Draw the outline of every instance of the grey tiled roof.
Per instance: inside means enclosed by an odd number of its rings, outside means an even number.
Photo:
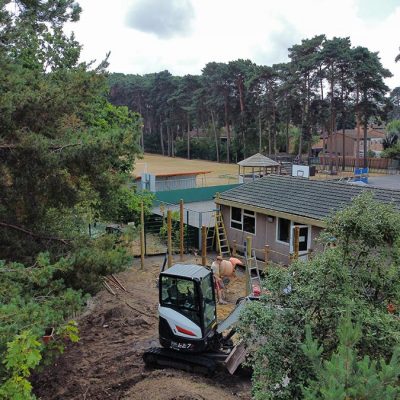
[[[237,163],[238,165],[246,167],[272,167],[281,165],[277,162],[259,153],[256,154],[241,161]]]
[[[269,175],[265,177],[249,183],[244,184],[220,194],[220,199],[233,201],[252,206],[297,215],[314,219],[321,220],[330,215],[332,211],[335,211],[351,203],[352,199],[365,190],[373,191],[375,199],[387,203],[393,202],[399,210],[400,208],[400,191],[361,186],[351,185],[343,182],[310,180],[305,178],[277,175]]]

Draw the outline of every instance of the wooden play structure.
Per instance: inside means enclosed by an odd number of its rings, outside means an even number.
[[[280,173],[281,168],[281,164],[259,153],[256,154],[237,163],[238,169],[239,183],[245,183],[256,179],[272,173]]]

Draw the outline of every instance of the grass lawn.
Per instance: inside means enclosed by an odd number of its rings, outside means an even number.
[[[206,171],[210,171],[210,173],[197,176],[197,182],[198,186],[210,186],[237,183],[238,166],[235,164],[220,163],[202,160],[189,160],[177,157],[173,158],[156,154],[151,154],[145,153],[143,159],[138,159],[135,166],[134,175],[139,176],[144,172],[155,174],[178,173],[185,172]]]

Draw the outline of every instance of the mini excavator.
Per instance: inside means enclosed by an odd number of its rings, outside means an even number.
[[[212,374],[219,363],[224,365],[232,375],[245,359],[246,351],[243,343],[233,344],[232,337],[235,333],[235,327],[238,321],[240,313],[248,301],[257,299],[257,297],[250,296],[243,298],[237,303],[236,307],[224,321],[217,323],[216,302],[214,287],[213,272],[202,266],[177,264],[161,272],[158,280],[159,294],[159,341],[162,347],[147,349],[143,355],[143,360],[147,366],[157,368],[175,368],[193,372]]]

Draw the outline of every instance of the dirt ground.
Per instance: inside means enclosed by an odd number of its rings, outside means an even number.
[[[167,400],[217,399],[221,400],[240,399],[250,399],[250,381],[249,377],[233,376],[221,369],[212,378],[171,369],[153,370],[145,368],[142,358],[143,351],[150,347],[158,346],[158,321],[157,316],[158,294],[156,282],[162,257],[146,258],[146,266],[144,270],[139,270],[140,260],[136,260],[132,269],[116,276],[128,292],[113,287],[114,295],[105,290],[101,291],[90,301],[86,310],[78,320],[81,339],[78,343],[68,345],[64,353],[42,372],[33,377],[34,392],[41,400],[82,399],[115,399],[134,400],[138,399]],[[226,298],[229,304],[218,307],[219,318],[224,319],[234,307],[236,299],[244,294],[245,277],[232,278],[227,287]],[[188,258],[187,263],[197,261]]]

